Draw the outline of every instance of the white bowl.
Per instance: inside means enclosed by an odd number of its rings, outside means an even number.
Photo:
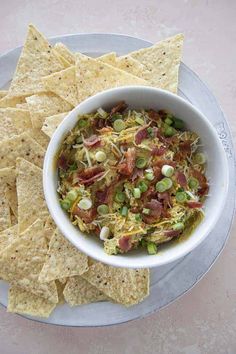
[[[55,222],[63,234],[74,246],[94,259],[113,266],[133,268],[153,267],[163,265],[176,260],[184,256],[190,252],[204,240],[213,228],[222,213],[226,199],[229,179],[228,168],[225,152],[213,126],[209,122],[200,112],[189,103],[176,95],[166,91],[149,87],[137,86],[128,86],[105,91],[89,98],[80,104],[72,111],[67,116],[56,130],[49,144],[45,158],[43,172],[43,182],[46,201],[50,212]],[[197,133],[200,137],[203,145],[203,149],[207,156],[207,176],[210,182],[210,189],[209,196],[204,204],[205,216],[204,220],[188,238],[180,243],[174,243],[166,244],[163,250],[155,255],[148,255],[144,250],[137,250],[133,252],[122,255],[107,255],[103,249],[103,244],[100,240],[82,233],[77,227],[73,226],[67,215],[62,209],[59,203],[59,198],[56,190],[58,180],[55,165],[56,155],[64,138],[68,133],[76,124],[78,115],[93,112],[99,107],[110,108],[116,103],[123,100],[132,108],[139,109],[143,108],[150,109],[165,109],[169,111],[179,118],[183,119],[189,129]]]

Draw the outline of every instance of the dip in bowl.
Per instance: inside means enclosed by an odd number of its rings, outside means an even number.
[[[81,251],[102,262],[115,266],[136,268],[157,266],[171,262],[187,254],[206,238],[219,217],[224,205],[228,182],[228,173],[225,153],[214,129],[203,115],[191,105],[177,96],[165,91],[147,87],[122,87],[103,92],[88,99],[76,107],[60,125],[53,136],[46,154],[44,168],[44,188],[46,200],[51,214],[62,233]]]

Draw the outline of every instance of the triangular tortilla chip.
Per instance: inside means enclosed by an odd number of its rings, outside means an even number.
[[[18,237],[18,225],[15,225],[11,227],[7,229],[6,229],[0,233],[0,252],[1,252],[9,245]]]
[[[59,42],[55,44],[54,48],[61,56],[65,58],[66,61],[72,65],[76,64],[75,63],[75,58],[73,53],[62,43]]]
[[[0,277],[4,280],[9,281],[11,284],[19,286],[24,289],[44,298],[45,298],[54,303],[58,302],[57,288],[55,282],[40,284],[38,281],[38,276],[44,263],[47,251],[47,244],[45,235],[45,231],[43,228],[43,223],[41,220],[37,220],[22,234],[1,252],[0,263]]]
[[[26,101],[25,103],[20,103],[15,105],[17,106],[15,108],[21,109],[24,110],[28,110],[28,105]]]
[[[57,128],[63,120],[68,114],[69,113],[59,113],[61,114],[51,116],[46,118],[42,127],[42,130],[50,139]]]
[[[31,162],[40,167],[43,167],[43,163],[45,151],[39,144],[26,133],[21,134],[16,136],[10,139],[0,142],[0,169],[11,166],[15,166],[16,160],[17,157],[21,157]]]
[[[56,229],[56,225],[54,221],[51,216],[50,214],[46,220],[45,225],[46,230],[47,229],[54,230]]]
[[[50,75],[43,78],[42,81],[44,85],[45,89],[45,91],[50,91],[56,94],[69,103],[73,106],[76,106],[78,103],[78,98],[76,82],[75,77],[75,68],[74,66],[70,66],[70,67],[59,72]]]
[[[43,317],[48,318],[56,306],[56,304],[48,301],[42,297],[36,295],[19,287],[15,286],[11,286],[8,293],[8,302],[7,311],[10,312],[23,314],[33,316]]]
[[[41,220],[46,221],[48,216],[48,212],[45,201],[44,196],[43,189],[42,170],[38,167],[31,163],[19,157],[16,164],[17,179],[16,184],[17,188],[18,208],[18,221],[19,233],[21,233],[27,228],[36,220],[40,218]]]
[[[138,77],[142,77],[143,72],[145,68],[144,67],[140,62],[136,60],[131,57],[127,56],[122,56],[124,57],[118,57],[115,62],[114,65],[116,67]]]
[[[112,88],[121,86],[134,85],[148,85],[145,81],[130,74],[119,69],[113,67],[109,65],[96,60],[77,53],[76,56],[76,75],[78,94],[78,101],[81,102],[86,98],[104,90]]]
[[[92,285],[87,281],[86,280],[79,276],[74,276],[76,277],[72,277],[68,278],[66,285],[63,292],[65,300],[70,306],[77,306],[79,305],[108,300],[108,297],[102,293],[102,292]]]
[[[8,91],[6,90],[0,90],[0,99],[1,99],[7,95],[8,93]]]
[[[145,297],[149,295],[149,269],[143,269],[139,270],[135,269],[117,268],[113,267],[100,263],[95,263],[89,267],[88,271],[81,276],[88,281],[94,286],[116,302],[122,304],[126,306],[130,306],[138,303],[142,301]]]
[[[7,168],[0,169],[0,184],[4,190],[5,196],[8,206],[17,218],[17,204],[16,185],[16,172],[14,167],[9,167]]]
[[[84,272],[88,270],[88,260],[87,256],[83,254],[79,251],[62,235],[58,229],[56,229],[54,234],[50,240],[49,249],[46,260],[39,277],[39,281],[46,282],[60,278],[83,274]]]
[[[6,109],[0,109],[0,141],[2,141],[5,139],[11,138],[12,136],[17,135],[17,131],[15,127],[13,125],[11,119],[7,116],[6,111]]]
[[[43,94],[35,95],[31,96],[26,99],[28,104],[28,108],[30,112],[31,120],[34,128],[41,129],[45,119],[47,117],[72,110],[73,106],[67,102],[57,95],[48,92]]]
[[[145,69],[141,77],[146,80],[147,80],[149,85],[167,90],[176,93],[178,85],[178,75],[180,63],[182,52],[183,41],[184,37],[181,33],[177,35],[169,38],[160,42],[148,48],[146,48],[133,52],[127,55],[137,60],[144,65]]]
[[[6,96],[0,99],[0,108],[15,107],[16,107],[17,104],[21,104],[25,103],[25,97],[11,97],[8,95],[6,95]]]
[[[29,25],[26,41],[22,50],[13,79],[10,86],[9,91],[9,96],[27,96],[44,91],[44,87],[41,78],[55,72],[62,70],[64,67],[60,61],[57,57],[53,52],[51,46],[46,39],[33,25]]]
[[[109,64],[113,66],[117,66],[115,65],[116,63],[116,53],[114,52],[111,52],[107,53],[101,56],[96,58],[98,60],[103,62],[104,63]]]
[[[0,231],[1,231],[10,227],[11,225],[11,218],[10,207],[7,199],[5,194],[6,184],[2,183],[0,185]]]

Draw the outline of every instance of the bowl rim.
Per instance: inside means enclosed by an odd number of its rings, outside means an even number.
[[[195,107],[190,103],[179,96],[168,91],[152,87],[146,86],[133,85],[114,88],[100,92],[88,98],[81,102],[71,111],[68,114],[57,128],[49,142],[45,156],[43,168],[43,187],[46,203],[50,213],[55,223],[63,235],[65,237],[79,250],[96,260],[115,267],[138,268],[150,268],[165,265],[184,257],[204,241],[212,230],[218,220],[226,202],[227,193],[229,185],[229,169],[225,151],[215,129],[206,117]],[[210,217],[209,222],[204,231],[203,236],[191,243],[187,249],[172,256],[165,260],[161,259],[156,255],[151,256],[147,254],[145,257],[145,262],[141,262],[139,263],[131,259],[131,262],[127,262],[128,258],[128,254],[122,255],[109,255],[104,252],[104,257],[100,257],[100,256],[91,251],[90,247],[87,248],[81,245],[79,237],[76,241],[73,235],[70,234],[64,226],[64,222],[63,219],[67,217],[59,205],[59,197],[57,205],[58,204],[61,211],[61,215],[57,215],[55,208],[51,199],[51,192],[55,187],[53,180],[53,174],[51,166],[55,163],[55,157],[60,147],[54,142],[59,139],[61,143],[68,132],[68,127],[69,117],[73,117],[75,112],[96,99],[117,92],[125,91],[127,90],[146,91],[146,94],[155,92],[160,95],[165,95],[194,111],[207,126],[213,136],[218,148],[221,152],[221,159],[223,160],[224,182],[225,182],[224,195],[221,199],[221,204],[217,208],[214,215]],[[75,232],[79,235],[81,232],[78,228]],[[50,174],[52,178],[49,178]]]

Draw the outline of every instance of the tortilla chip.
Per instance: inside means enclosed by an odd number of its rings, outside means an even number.
[[[52,218],[50,214],[46,220],[45,224],[45,228],[47,229],[54,230],[56,229],[56,224],[55,224],[53,219]]]
[[[69,103],[73,106],[75,107],[78,103],[78,98],[76,82],[75,75],[75,68],[74,66],[70,66],[70,67],[59,72],[50,75],[43,78],[42,81],[45,87],[45,91],[47,90],[52,92],[56,94]]]
[[[16,104],[16,107],[15,108],[26,110],[28,110],[28,106],[27,102],[24,103]]]
[[[10,207],[10,212],[11,222],[11,226],[13,226],[17,224],[18,224],[18,219],[17,218],[13,213]]]
[[[66,59],[63,55],[62,57],[61,55],[57,50],[56,51],[54,47],[52,50],[53,53],[58,59],[62,65],[64,69],[70,67],[71,65]]]
[[[7,167],[15,166],[16,162],[16,158],[19,157],[23,158],[30,162],[31,162],[40,167],[43,167],[43,163],[45,151],[39,144],[26,133],[21,134],[16,136],[10,139],[0,142],[0,169]]]
[[[26,229],[36,220],[40,218],[42,221],[46,221],[48,216],[48,212],[46,204],[44,197],[43,189],[42,170],[38,167],[31,163],[21,158],[17,158],[16,168],[17,174],[17,180],[16,184],[17,188],[18,208],[18,221],[19,233],[21,233]]]
[[[94,286],[116,302],[126,306],[130,306],[138,303],[142,301],[145,297],[149,295],[149,270],[147,269],[136,270],[136,269],[115,268],[101,263],[96,263],[90,266],[88,271],[81,276],[88,281]]]
[[[87,281],[81,277],[79,276],[74,276],[76,277],[72,277],[68,278],[66,285],[63,292],[65,300],[70,306],[77,306],[79,305],[108,300],[108,297],[101,291],[92,285]]]
[[[65,282],[64,284],[58,280],[55,281],[57,287],[58,297],[59,301],[58,299],[58,304],[64,304],[65,302],[65,300],[63,292],[65,287]]]
[[[0,90],[0,99],[1,99],[7,95],[8,93],[8,91],[6,90]]]
[[[7,116],[6,111],[6,109],[0,109],[0,141],[2,141],[5,139],[11,138],[13,136],[17,134],[17,131],[13,125],[11,119]]]
[[[88,57],[82,55],[77,53],[76,56],[76,75],[78,94],[78,101],[81,102],[86,98],[104,90],[112,88],[121,86],[134,85],[148,85],[145,81],[130,74],[119,69],[113,67],[109,65]]]
[[[12,80],[9,90],[9,96],[27,96],[44,91],[44,87],[41,78],[50,74],[58,71],[63,70],[64,66],[62,65],[60,61],[54,53],[51,46],[46,39],[33,25],[29,25],[28,30],[26,41],[20,56],[15,73]]]
[[[17,104],[21,104],[25,103],[25,97],[11,97],[8,95],[6,95],[6,96],[0,99],[0,108],[15,107],[16,107]]]
[[[11,286],[8,293],[8,302],[7,311],[10,312],[24,314],[32,316],[44,317],[48,318],[56,306],[56,304],[52,303],[47,300],[28,291],[16,286]]]
[[[6,229],[0,233],[0,252],[1,252],[15,240],[18,236],[18,227],[19,226],[15,225],[11,227],[7,229]]]
[[[66,61],[72,65],[75,65],[75,58],[73,53],[62,43],[59,42],[55,44],[54,48],[60,55],[66,59]]]
[[[59,113],[61,114],[54,115],[46,118],[42,127],[42,130],[50,139],[57,128],[63,120],[68,114],[69,113]]]
[[[50,241],[48,254],[46,260],[39,277],[39,282],[46,282],[60,278],[66,277],[70,277],[76,275],[80,275],[88,270],[88,263],[87,256],[83,254],[79,251],[62,235],[58,229],[56,229]]]
[[[101,56],[96,58],[98,60],[103,62],[104,63],[109,64],[113,66],[117,66],[115,65],[116,63],[116,53],[114,52],[111,52],[107,53]]]
[[[28,110],[24,110],[17,108],[9,108],[5,109],[5,115],[11,123],[17,134],[22,134],[20,133],[26,132],[44,148],[46,149],[48,145],[49,141],[48,137],[40,130],[35,128],[33,128],[29,111]]]
[[[122,56],[124,57],[118,57],[113,65],[118,68],[138,77],[142,77],[143,71],[145,70],[144,66],[140,62],[136,60],[131,57],[127,56]]]
[[[31,96],[26,99],[28,104],[29,112],[30,110],[31,120],[34,128],[36,128],[41,129],[45,119],[47,117],[61,113],[64,113],[69,111],[72,110],[73,106],[58,96],[52,93],[47,92],[49,93],[44,93],[39,95],[35,95]]]
[[[46,283],[42,284],[38,282],[38,276],[44,263],[47,252],[47,244],[45,235],[45,231],[43,228],[43,223],[41,220],[37,220],[23,233],[1,252],[0,263],[0,277],[4,280],[9,281],[12,285],[16,285],[41,297],[45,298],[54,303],[58,302],[57,288],[55,282]]]
[[[137,60],[144,65],[145,69],[143,73],[142,78],[148,81],[148,84],[155,87],[164,89],[176,93],[178,85],[178,75],[180,63],[182,52],[183,41],[184,37],[183,34],[178,34],[178,35],[171,37],[156,44],[148,48],[145,48],[131,53],[127,56],[133,58]]]
[[[0,169],[0,191],[1,197],[0,199],[3,204],[1,204],[0,211],[1,209],[0,214],[2,218],[6,215],[6,221],[2,220],[0,223],[0,231],[2,227],[4,229],[12,225],[12,222],[11,211],[15,213],[16,217],[17,215],[17,199],[15,187],[16,178],[16,174],[14,166],[9,168],[6,168]],[[9,207],[10,209],[10,216],[9,213]],[[11,220],[10,224],[9,225],[9,220]]]

